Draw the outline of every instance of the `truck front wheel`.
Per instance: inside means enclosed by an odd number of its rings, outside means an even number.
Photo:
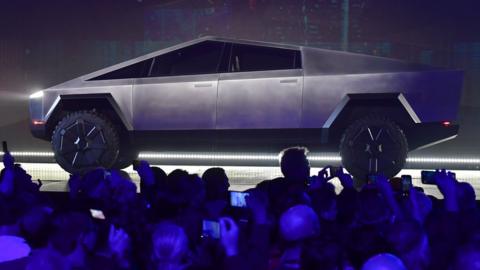
[[[79,111],[68,114],[60,121],[53,132],[52,139],[52,146],[56,161],[65,170],[73,174],[81,174],[87,171],[98,167],[111,168],[116,161],[119,151],[119,140],[118,133],[114,126],[108,119],[97,113],[92,111]]]
[[[340,153],[343,165],[349,173],[353,175],[357,181],[361,183],[366,181],[367,175],[381,173],[388,177],[393,177],[404,167],[408,153],[408,145],[407,140],[401,128],[392,121],[387,118],[376,116],[368,116],[352,123],[345,131],[342,137],[340,145]]]

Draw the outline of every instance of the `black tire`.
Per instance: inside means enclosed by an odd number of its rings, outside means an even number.
[[[74,174],[82,174],[92,169],[100,167],[111,168],[116,161],[119,151],[120,144],[117,130],[109,120],[96,112],[90,111],[79,111],[68,114],[56,126],[52,136],[52,146],[56,161],[65,171]]]
[[[128,144],[124,145],[122,142],[122,147],[120,147],[120,150],[118,156],[114,165],[113,164],[113,168],[118,169],[123,169],[131,165],[132,165],[133,160],[137,159],[138,157],[138,151],[133,148],[130,144]]]
[[[343,165],[348,172],[353,175],[356,180],[360,182],[365,182],[368,174],[381,173],[388,177],[393,177],[404,167],[408,154],[408,145],[407,140],[401,128],[392,121],[386,118],[377,116],[368,116],[352,123],[345,131],[342,137],[340,145],[340,153]]]

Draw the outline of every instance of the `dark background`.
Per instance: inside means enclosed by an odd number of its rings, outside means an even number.
[[[0,139],[8,140],[12,150],[50,150],[49,144],[31,137],[28,128],[28,95],[39,89],[45,88],[113,64],[177,43],[205,35],[214,35],[237,38],[300,44],[330,49],[343,50],[387,57],[438,66],[465,70],[465,85],[462,98],[460,116],[461,132],[456,140],[424,150],[422,154],[436,154],[444,156],[479,156],[480,144],[477,140],[480,129],[480,14],[478,1],[411,0],[397,1],[375,0],[178,0],[174,1],[136,0],[20,0],[12,1],[0,0]]]

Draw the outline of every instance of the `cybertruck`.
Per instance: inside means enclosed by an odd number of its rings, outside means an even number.
[[[163,149],[203,146],[209,150],[228,149],[245,151],[251,147],[265,147],[277,151],[287,146],[305,145],[313,149],[334,150],[340,153],[344,167],[356,177],[362,177],[369,173],[380,172],[393,177],[404,165],[409,151],[454,138],[458,132],[457,118],[463,80],[463,72],[410,64],[385,58],[300,46],[212,37],[203,37],[133,59],[32,94],[30,98],[31,132],[36,138],[51,141],[56,160],[61,167],[70,173],[80,173],[97,166],[122,168],[128,166],[145,144],[153,142]]]

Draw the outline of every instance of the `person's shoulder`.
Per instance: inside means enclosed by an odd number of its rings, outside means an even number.
[[[256,185],[256,188],[263,190],[268,190],[282,185],[285,183],[285,179],[282,177],[278,177],[270,180],[266,180],[262,181]]]

